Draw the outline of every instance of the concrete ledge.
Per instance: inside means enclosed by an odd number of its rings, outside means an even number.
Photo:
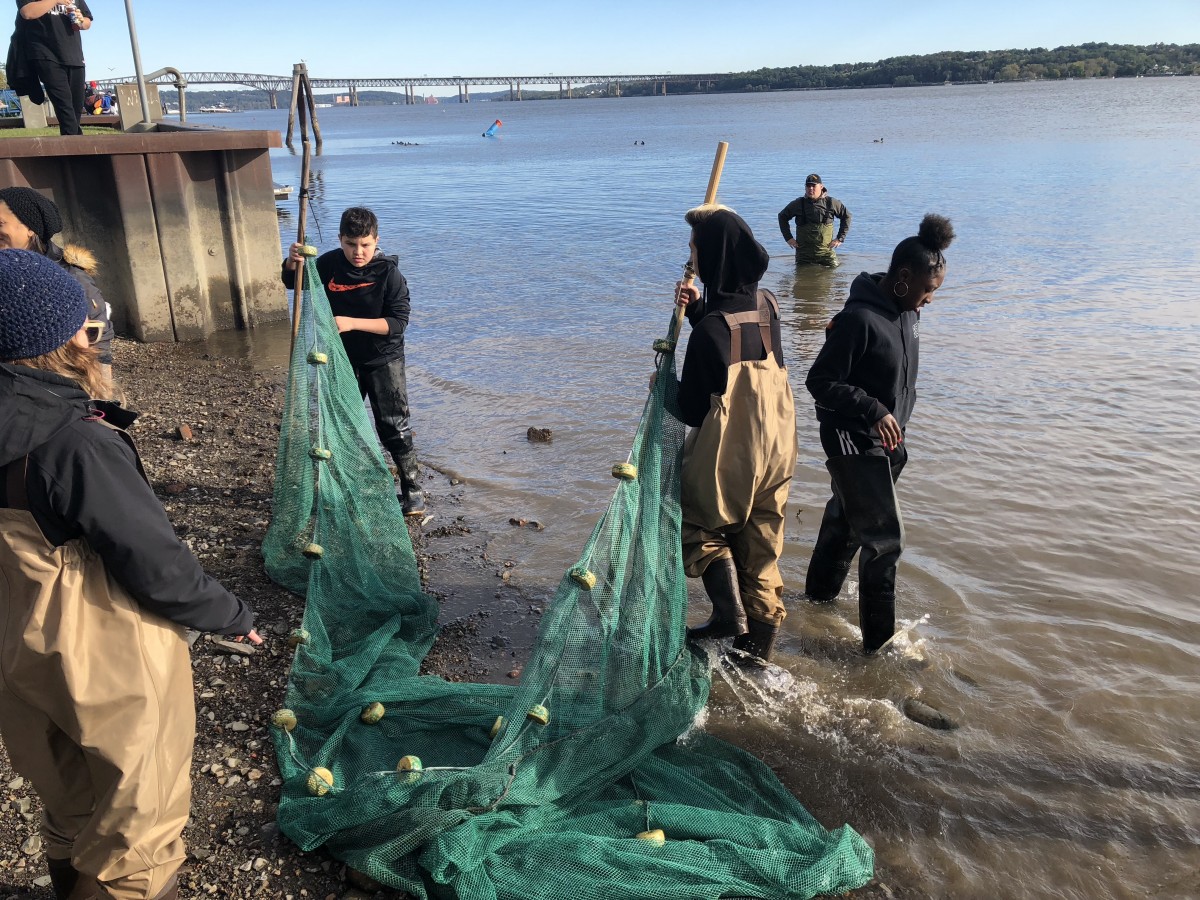
[[[114,311],[114,324],[120,332],[144,341],[192,340],[219,330],[251,327],[288,316],[287,298],[279,279],[280,248],[269,148],[283,146],[278,132],[217,130],[169,126],[147,133],[0,139],[0,185],[27,185],[52,198],[62,211],[65,227],[59,241],[83,245],[94,253],[101,264],[95,279]]]

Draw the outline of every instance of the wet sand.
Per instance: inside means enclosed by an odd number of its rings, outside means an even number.
[[[291,658],[285,638],[300,623],[304,600],[272,583],[263,570],[260,548],[270,517],[272,484],[286,372],[282,369],[255,371],[242,360],[211,356],[187,345],[114,343],[114,373],[127,394],[126,405],[142,414],[132,431],[150,479],[180,537],[189,544],[207,571],[253,605],[264,644],[249,655],[199,635],[192,649],[198,718],[193,770],[192,818],[185,835],[190,854],[181,877],[181,897],[341,898],[366,896],[345,881],[345,866],[322,851],[302,852],[280,833],[274,822],[280,784],[269,731],[271,714],[282,705]],[[514,563],[493,552],[490,525],[473,518],[470,484],[423,467],[430,517],[410,527],[425,587],[441,604],[441,632],[421,670],[454,681],[504,682],[519,677],[550,595],[533,597],[508,581]],[[51,898],[38,831],[38,800],[30,785],[17,777],[5,759],[0,759],[0,806],[9,836],[0,852],[0,898]],[[917,898],[881,876],[854,896],[875,898]]]

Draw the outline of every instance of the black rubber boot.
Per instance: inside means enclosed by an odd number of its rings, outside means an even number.
[[[419,471],[417,455],[415,451],[408,451],[395,457],[401,488],[399,496],[403,514],[407,517],[423,516],[426,511],[422,490],[419,485]]]
[[[748,632],[736,638],[734,642],[734,648],[749,656],[735,655],[735,660],[742,665],[764,665],[771,660],[779,629],[778,625],[763,622],[753,618],[747,618]]]
[[[816,542],[806,574],[805,589],[806,599],[815,604],[827,604],[835,602],[848,575],[853,559],[859,548],[839,500],[835,494],[827,503]]]
[[[712,613],[708,621],[701,625],[687,630],[688,640],[701,640],[727,638],[747,634],[747,618],[742,604],[735,563],[731,558],[724,558],[711,563],[702,575],[703,585],[712,604]]]
[[[79,874],[69,859],[61,859],[47,858],[47,864],[53,890],[57,900],[65,900],[69,897],[79,878]]]
[[[894,634],[895,581],[897,565],[904,545],[904,529],[895,494],[892,468],[887,458],[878,456],[844,456],[826,461],[847,521],[861,546],[859,556],[859,606],[864,652],[871,655]]]
[[[895,601],[894,594],[881,594],[865,594],[860,596],[860,626],[863,637],[863,649],[865,654],[870,656],[891,639],[895,631]]]

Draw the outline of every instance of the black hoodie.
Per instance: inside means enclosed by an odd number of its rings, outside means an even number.
[[[757,310],[758,282],[769,266],[769,254],[756,240],[746,223],[732,211],[720,210],[693,229],[699,277],[704,286],[703,298],[687,307],[687,315],[693,329],[688,341],[677,400],[681,421],[692,427],[701,426],[711,407],[711,395],[724,395],[727,386],[730,361],[730,331],[721,312],[733,313]],[[758,328],[742,327],[742,360],[762,360],[767,356]],[[771,330],[777,364],[783,367],[779,318],[772,317]]]
[[[56,547],[81,537],[101,558],[109,575],[146,610],[183,626],[202,631],[235,635],[246,634],[254,625],[250,608],[206,574],[188,548],[178,540],[161,504],[142,475],[137,456],[124,437],[94,419],[96,408],[103,409],[113,423],[125,427],[137,416],[114,405],[93,402],[73,382],[52,373],[9,364],[0,364],[0,468],[28,456],[25,479],[29,508],[42,534]]]
[[[343,332],[341,336],[348,359],[355,367],[374,368],[401,357],[404,352],[404,335],[410,317],[410,295],[406,280],[399,270],[397,257],[385,255],[377,250],[375,256],[362,268],[354,268],[340,248],[321,255],[315,263],[333,315],[371,319],[385,318],[389,325],[389,334],[381,335],[358,331]],[[285,259],[282,270],[283,283],[290,291],[295,285],[295,271],[289,268]]]
[[[860,434],[873,435],[872,426],[890,412],[903,429],[915,405],[919,354],[919,312],[898,309],[895,299],[884,294],[878,286],[884,275],[863,272],[853,280],[845,307],[832,320],[827,329],[825,343],[808,373],[806,386],[816,402],[817,417],[821,423]]]

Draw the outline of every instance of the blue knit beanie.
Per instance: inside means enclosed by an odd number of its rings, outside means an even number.
[[[0,361],[30,359],[50,353],[67,343],[79,330],[87,320],[88,304],[83,288],[78,281],[53,261],[40,254],[22,250],[1,250],[0,255]]]

